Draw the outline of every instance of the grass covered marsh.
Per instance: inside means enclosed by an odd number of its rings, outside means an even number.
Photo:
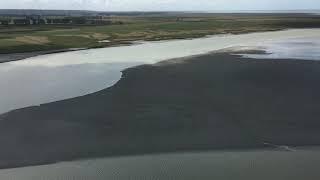
[[[320,27],[320,18],[314,15],[298,14],[181,14],[183,15],[151,16],[124,16],[114,17],[114,20],[121,23],[103,26],[51,25],[23,26],[0,26],[0,54],[53,50],[59,50],[71,48],[93,48],[104,47],[122,44],[126,44],[138,40],[157,40],[178,39],[202,37],[208,35],[231,33],[235,34],[253,32],[278,30],[290,28]],[[104,42],[101,40],[109,40]]]

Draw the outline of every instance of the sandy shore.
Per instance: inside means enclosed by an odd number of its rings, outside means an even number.
[[[3,63],[22,60],[29,58],[43,55],[54,54],[59,53],[76,51],[92,49],[108,48],[112,47],[129,46],[137,44],[139,44],[139,42],[121,42],[123,43],[113,44],[109,45],[105,47],[91,48],[79,48],[61,49],[56,50],[40,51],[29,52],[19,53],[1,54],[0,55],[0,64]]]
[[[20,53],[2,54],[0,54],[0,63],[2,63],[21,60],[28,58],[37,56],[42,55],[58,53],[65,52],[81,50],[81,49],[77,48],[79,49],[64,49],[60,50],[42,51],[30,52]]]
[[[175,60],[174,63],[167,61],[152,65],[144,65],[124,70],[122,79],[114,86],[94,94],[63,101],[13,111],[0,117],[0,168],[7,168],[42,164],[85,158],[168,152],[226,149],[246,149],[270,147],[269,144],[286,147],[320,145],[319,121],[320,113],[319,109],[320,105],[320,62],[314,61],[292,60],[274,60],[248,59],[226,53],[216,53]]]

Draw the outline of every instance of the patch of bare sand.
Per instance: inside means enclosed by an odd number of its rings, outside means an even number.
[[[90,35],[82,34],[72,35],[74,34],[63,34],[59,35],[55,35],[55,36],[60,37],[80,37],[87,38],[91,38],[91,36]]]
[[[64,34],[56,35],[54,36],[63,37],[80,37],[93,39],[102,40],[111,37],[105,34],[98,33],[95,33],[91,34]]]
[[[69,31],[67,32],[74,31],[80,31],[80,29],[76,29],[72,28],[73,29],[58,29],[47,31],[50,32],[66,32]]]
[[[35,44],[40,45],[50,43],[49,39],[47,38],[49,37],[41,36],[19,36],[21,37],[17,37],[13,39],[12,40],[28,44]]]
[[[95,39],[99,40],[103,40],[110,37],[111,36],[109,36],[105,34],[99,33],[95,33],[90,36],[93,37]]]

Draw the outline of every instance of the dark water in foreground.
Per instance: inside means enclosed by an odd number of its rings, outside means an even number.
[[[299,150],[291,152],[283,151],[258,151],[236,152],[217,152],[195,153],[154,155],[131,157],[112,158],[73,162],[55,164],[51,165],[22,168],[6,170],[0,170],[0,180],[98,180],[198,180],[290,180],[315,180],[320,178],[320,173],[319,169],[320,163],[320,151],[317,149],[309,149],[307,150]]]

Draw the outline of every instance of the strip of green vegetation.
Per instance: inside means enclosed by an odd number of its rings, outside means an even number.
[[[208,35],[231,33],[235,34],[253,32],[278,30],[290,28],[320,27],[320,20],[317,16],[305,15],[223,15],[207,14],[202,16],[200,15],[185,15],[185,17],[174,17],[170,16],[166,17],[117,17],[117,21],[123,20],[124,24],[116,24],[104,26],[86,26],[64,25],[49,25],[27,26],[0,26],[0,53],[9,53],[26,52],[50,50],[58,50],[72,48],[88,48],[105,47],[122,43],[126,43],[137,40],[155,40],[178,39],[202,37]],[[111,42],[100,42],[106,40]]]

